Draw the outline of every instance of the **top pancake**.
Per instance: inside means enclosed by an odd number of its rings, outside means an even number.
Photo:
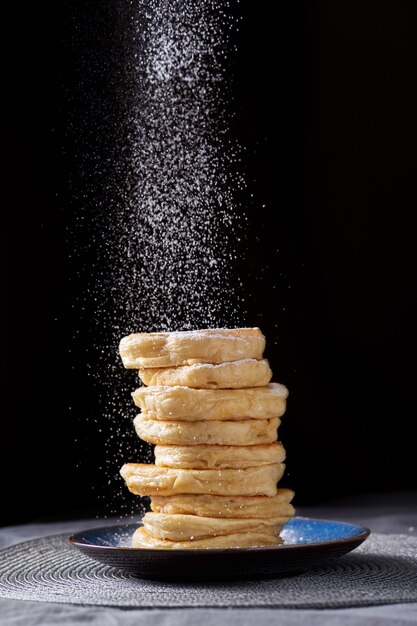
[[[208,363],[214,364],[251,358],[261,360],[265,346],[265,339],[259,328],[240,328],[238,329],[209,329],[189,331],[132,334],[122,339],[119,347],[120,353],[124,366],[131,369],[169,367],[183,365],[191,365],[197,363]]]
[[[140,368],[139,377],[146,386],[184,386],[202,389],[224,389],[256,387],[267,385],[271,381],[272,373],[267,360],[243,359],[241,360],[217,364],[199,363],[194,365],[160,368]]]

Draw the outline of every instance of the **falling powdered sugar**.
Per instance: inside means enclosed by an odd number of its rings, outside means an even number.
[[[119,198],[99,214],[100,223],[89,244],[100,260],[94,270],[86,298],[95,308],[95,323],[100,330],[99,343],[91,354],[89,367],[99,389],[102,414],[96,421],[106,433],[103,470],[110,483],[117,477],[120,464],[129,460],[136,461],[145,456],[150,448],[136,439],[130,421],[136,412],[129,405],[129,391],[138,383],[123,372],[117,349],[120,338],[132,332],[168,331],[245,326],[246,309],[237,265],[241,261],[246,219],[242,202],[245,186],[241,163],[241,149],[231,130],[233,114],[229,82],[226,78],[235,53],[231,36],[240,19],[232,15],[237,1],[203,0],[132,0],[124,9],[122,21],[124,49],[122,91],[124,115],[119,151],[114,163]],[[110,505],[118,512],[121,508],[121,502]],[[126,496],[119,481],[121,499]]]
[[[128,71],[130,75],[129,140],[130,163],[126,204],[118,216],[119,242],[113,275],[116,298],[122,292],[125,328],[134,331],[173,330],[240,325],[244,314],[244,303],[236,268],[237,263],[236,240],[243,236],[242,209],[237,206],[236,193],[244,188],[244,181],[239,170],[240,148],[231,137],[225,74],[230,46],[228,33],[236,23],[227,10],[228,4],[217,0],[149,0],[136,2],[137,14],[132,13],[133,29]]]

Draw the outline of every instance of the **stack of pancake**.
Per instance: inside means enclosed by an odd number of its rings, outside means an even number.
[[[134,532],[133,546],[139,548],[173,549],[224,548],[273,545],[281,543],[279,532],[294,512],[291,500],[294,494],[290,489],[277,489],[277,484],[284,472],[285,449],[277,440],[277,429],[285,410],[288,391],[282,384],[270,383],[272,374],[267,360],[262,359],[266,340],[258,328],[214,329],[165,333],[139,333],[122,338],[119,351],[125,368],[139,369],[139,376],[144,385],[132,393],[134,402],[142,411],[133,421],[139,438],[155,445],[155,464],[128,463],[122,467],[121,474],[132,494],[151,496],[151,511],[144,514],[142,526]]]

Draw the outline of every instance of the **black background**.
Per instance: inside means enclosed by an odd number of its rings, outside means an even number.
[[[237,116],[235,129],[246,148],[249,191],[255,195],[249,213],[248,260],[240,267],[250,299],[249,324],[260,325],[269,340],[267,353],[277,380],[286,383],[292,393],[282,435],[288,455],[286,484],[298,491],[296,503],[319,502],[347,494],[415,488],[415,388],[413,367],[415,232],[410,223],[416,208],[416,157],[415,14],[413,1],[318,1],[302,3],[241,2],[238,10],[244,18],[236,38],[239,52],[233,69]],[[98,155],[111,152],[117,128],[123,78],[120,68],[123,56],[123,3],[79,2],[74,1],[23,7],[7,20],[9,83],[3,97],[11,107],[3,119],[6,138],[6,192],[3,205],[3,251],[9,286],[6,306],[2,305],[2,329],[4,380],[1,443],[2,523],[15,523],[35,519],[100,513],[108,486],[102,471],[105,433],[100,433],[91,418],[101,411],[97,387],[87,375],[87,350],[100,339],[90,319],[95,314],[93,301],[82,315],[74,304],[83,288],[88,255],[70,258],[76,216],[85,211],[85,226],[76,237],[88,239],[96,221],[91,196],[83,205],[79,197],[95,188],[99,197],[106,170],[93,167]]]

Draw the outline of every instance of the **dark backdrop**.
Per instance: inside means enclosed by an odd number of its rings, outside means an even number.
[[[282,434],[288,453],[286,484],[297,489],[297,503],[318,502],[350,493],[401,490],[416,486],[415,443],[412,433],[415,410],[412,338],[415,322],[414,281],[415,234],[410,222],[416,207],[416,166],[415,14],[413,1],[328,1],[276,3],[241,1],[242,25],[236,37],[239,51],[233,71],[238,114],[235,129],[247,150],[246,168],[250,191],[255,196],[249,210],[248,258],[240,268],[250,299],[249,323],[260,325],[269,340],[268,353],[277,380],[287,383],[291,396]],[[99,433],[100,405],[97,387],[87,373],[90,346],[100,340],[92,323],[94,303],[90,301],[82,317],[75,303],[84,286],[81,271],[89,256],[70,258],[75,216],[85,211],[85,226],[77,236],[88,240],[94,221],[80,200],[86,185],[99,193],[105,174],[93,167],[88,158],[99,155],[105,136],[108,147],[117,131],[123,31],[120,27],[123,3],[70,1],[23,7],[6,22],[10,83],[4,96],[11,108],[5,117],[7,190],[2,208],[4,263],[9,284],[7,306],[2,306],[2,339],[5,343],[1,452],[2,501],[1,514],[4,523],[106,511],[105,498],[118,501],[102,470],[107,424]]]

